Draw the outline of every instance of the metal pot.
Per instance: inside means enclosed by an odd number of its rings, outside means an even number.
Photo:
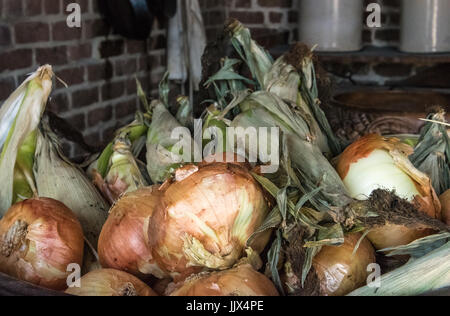
[[[318,44],[317,51],[356,51],[362,49],[363,7],[363,0],[300,0],[299,36],[299,40],[311,46]]]
[[[400,50],[406,52],[420,53],[443,52],[450,52],[450,0],[402,0],[402,7],[401,36]]]

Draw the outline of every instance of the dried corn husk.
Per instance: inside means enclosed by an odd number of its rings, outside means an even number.
[[[0,147],[1,151],[0,162],[0,184],[0,216],[4,215],[5,213],[13,203],[22,199],[32,197],[31,193],[36,191],[32,171],[35,142],[35,132],[41,119],[48,98],[52,88],[52,82],[53,72],[51,66],[47,65],[41,67],[34,73],[26,79],[6,101],[0,109]],[[20,196],[25,193],[26,196]]]
[[[380,282],[380,287],[371,287],[367,286],[359,289],[351,293],[350,296],[415,296],[425,294],[432,291],[442,289],[450,286],[450,234],[446,233],[429,237],[416,241],[410,245],[391,249],[387,249],[384,251],[394,251],[390,255],[408,254],[413,256],[413,259],[405,265],[389,273],[382,276]],[[428,250],[425,256],[422,254]]]
[[[436,113],[429,114],[429,121],[423,129],[418,143],[413,154],[409,157],[416,168],[430,176],[434,189],[439,196],[450,188],[450,137],[447,130],[445,117],[446,115],[444,110],[441,110]]]
[[[39,197],[45,197],[52,198],[63,203],[73,211],[80,221],[86,238],[92,246],[96,246],[102,227],[106,220],[109,207],[98,191],[81,170],[69,162],[60,151],[59,145],[56,136],[49,130],[44,121],[38,135],[34,171]]]

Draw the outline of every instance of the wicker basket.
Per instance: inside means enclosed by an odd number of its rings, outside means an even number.
[[[324,107],[332,127],[337,136],[345,140],[354,141],[363,136],[372,133],[379,133],[383,135],[402,134],[419,134],[421,128],[425,123],[419,119],[426,118],[433,107],[439,106],[447,110],[447,114],[450,109],[450,93],[432,91],[414,90],[398,90],[370,89],[364,88],[356,91],[339,93],[335,95],[329,103]]]

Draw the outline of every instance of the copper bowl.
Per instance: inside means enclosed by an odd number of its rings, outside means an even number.
[[[361,137],[370,133],[379,133],[383,135],[402,134],[419,134],[424,122],[419,119],[426,118],[432,108],[439,106],[447,111],[450,109],[450,93],[427,90],[397,90],[375,89],[358,89],[360,90],[349,92],[344,92],[334,95],[329,105],[325,107],[326,112],[333,129],[337,136],[347,140],[354,141]],[[450,120],[450,117],[447,113],[447,119]]]

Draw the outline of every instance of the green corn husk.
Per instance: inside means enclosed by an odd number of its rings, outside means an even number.
[[[189,128],[192,132],[194,125],[193,107],[190,102],[188,97],[184,96],[179,96],[177,99],[177,104],[180,106],[176,115],[176,118],[182,126]]]
[[[34,182],[32,169],[36,142],[36,132],[52,87],[52,83],[53,71],[51,66],[46,65],[41,67],[34,73],[25,80],[5,102],[0,110],[0,147],[1,151],[0,162],[0,216],[4,215],[12,204],[27,198],[31,198],[36,192],[36,186]]]
[[[194,157],[192,153],[197,149],[187,129],[186,134],[190,137],[185,137],[181,140],[172,138],[172,134],[174,130],[184,128],[172,115],[160,100],[154,100],[151,104],[153,115],[151,124],[149,128],[147,139],[147,167],[148,173],[153,183],[160,183],[165,181],[179,166],[185,162],[192,162]],[[184,153],[176,145],[182,142],[183,148],[190,148],[192,152]]]
[[[80,221],[86,238],[92,246],[96,246],[102,227],[105,222],[108,215],[109,206],[102,197],[91,182],[80,169],[69,162],[62,153],[56,136],[49,129],[45,121],[41,126],[41,130],[38,134],[34,170],[34,178],[35,176],[39,196],[51,198],[62,202],[74,212]]]
[[[140,188],[149,185],[149,184],[141,173],[141,171],[131,150],[131,142],[128,138],[128,134],[125,133],[117,137],[112,148],[113,152],[109,160],[109,164],[104,178],[98,173],[95,174],[94,182],[99,189],[112,205],[124,194],[135,191]]]
[[[412,255],[412,259],[405,265],[381,277],[380,288],[366,286],[355,291],[349,294],[349,296],[416,296],[426,294],[433,291],[443,289],[450,286],[450,234],[447,233],[428,237],[417,241],[409,245],[391,249],[387,249],[383,251],[394,251],[389,255]]]
[[[445,117],[445,111],[442,110],[437,113],[433,113],[428,116],[429,121],[425,126],[422,131],[419,142],[415,148],[414,154],[410,156],[410,159],[416,168],[430,176],[433,187],[438,195],[440,195],[450,189],[450,137],[447,130],[448,126]]]

